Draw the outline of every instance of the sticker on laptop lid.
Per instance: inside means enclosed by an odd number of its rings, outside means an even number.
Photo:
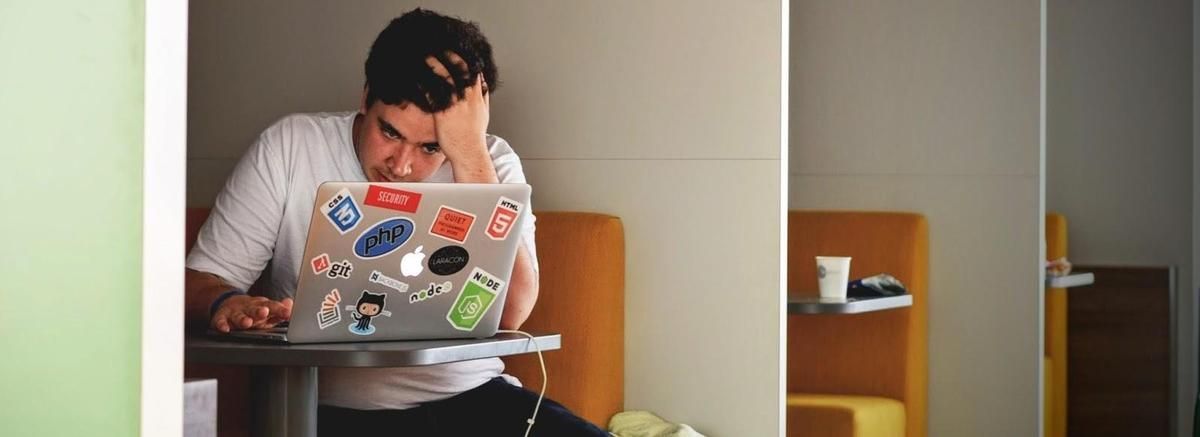
[[[364,203],[370,206],[384,208],[409,213],[416,213],[423,194],[403,190],[395,189],[374,185],[369,185]]]
[[[392,312],[385,310],[386,294],[377,294],[364,290],[355,306],[347,306],[347,310],[352,311],[352,316],[356,322],[349,326],[349,331],[358,335],[371,335],[375,333],[376,329],[371,323],[372,319],[379,316],[390,317]]]
[[[351,193],[347,188],[343,188],[331,198],[321,205],[320,210],[329,222],[335,226],[339,233],[344,235],[352,230],[358,225],[362,218],[362,214]]]
[[[312,259],[310,262],[314,274],[319,275],[323,274],[330,269],[331,264],[330,259],[327,253],[322,253],[322,254]]]
[[[523,206],[522,204],[506,197],[501,196],[499,199],[487,226],[486,232],[489,237],[494,240],[505,240],[508,236],[520,213]]]
[[[374,270],[369,276],[369,282],[376,283],[395,290],[401,293],[407,293],[409,285],[396,279],[388,276],[377,270]]]
[[[318,322],[318,327],[323,330],[331,326],[335,325],[341,321],[341,309],[338,307],[341,300],[340,292],[336,289],[332,289],[323,299],[320,309],[317,314]]]
[[[465,243],[470,230],[476,218],[474,214],[459,210],[444,205],[439,207],[437,214],[429,231],[430,234],[461,244]]]
[[[353,247],[354,254],[362,259],[373,259],[389,254],[404,245],[413,234],[414,226],[413,221],[404,217],[395,217],[380,221],[363,232],[357,239]]]
[[[402,276],[407,277],[415,277],[421,274],[424,269],[423,264],[426,254],[422,252],[424,246],[418,246],[413,252],[406,254],[402,257],[400,267]]]
[[[472,271],[446,317],[454,328],[463,331],[472,331],[488,311],[505,285],[504,281],[477,267]]]
[[[440,295],[448,293],[452,291],[453,285],[449,280],[440,284],[431,283],[425,288],[419,291],[416,291],[409,295],[409,304],[416,303],[427,300]]]
[[[354,266],[347,260],[342,260],[341,262],[332,264],[328,269],[327,277],[333,279],[343,278],[347,279],[350,278]]]
[[[429,258],[428,265],[430,271],[437,275],[446,276],[454,274],[462,270],[466,266],[470,259],[469,254],[466,249],[460,246],[447,246],[439,249],[431,254]]]

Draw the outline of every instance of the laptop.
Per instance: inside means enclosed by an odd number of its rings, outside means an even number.
[[[523,225],[529,214],[530,186],[523,184],[403,183],[326,182],[317,189],[290,322],[271,330],[234,331],[224,336],[290,343],[344,342],[492,337],[497,332]]]

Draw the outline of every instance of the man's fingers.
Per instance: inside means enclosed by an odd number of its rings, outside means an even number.
[[[219,317],[214,319],[213,328],[219,332],[226,333],[230,332],[230,326],[228,322],[225,317]]]
[[[269,312],[263,315],[260,309],[260,313],[264,316],[261,318],[290,317],[291,310],[291,306],[277,301],[268,301],[263,303],[261,308],[265,309]]]

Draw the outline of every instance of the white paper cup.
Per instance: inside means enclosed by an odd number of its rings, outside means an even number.
[[[846,299],[846,294],[848,285],[851,257],[845,257],[817,256],[816,259],[819,288],[819,296],[823,299]]]

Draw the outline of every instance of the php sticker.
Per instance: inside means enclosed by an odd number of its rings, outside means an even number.
[[[326,295],[317,314],[318,318],[318,327],[322,330],[341,322],[341,313],[338,305],[342,301],[338,289],[334,289]]]
[[[349,327],[350,332],[359,335],[370,335],[375,333],[375,328],[371,323],[372,318],[379,316],[391,317],[391,312],[385,310],[386,294],[377,294],[364,290],[356,305],[347,307],[347,309],[352,311],[352,315],[356,322]]]
[[[430,283],[429,286],[419,292],[415,292],[409,295],[409,303],[412,304],[426,300],[442,294],[448,293],[452,290],[453,286],[449,280],[441,284]]]
[[[340,234],[346,234],[355,228],[362,219],[362,215],[349,190],[344,188],[320,207],[323,214],[338,230]]]
[[[374,185],[369,185],[367,193],[364,202],[366,205],[394,210],[409,213],[416,213],[423,194],[408,191],[388,188]]]
[[[331,265],[328,269],[327,277],[332,279],[345,278],[350,278],[353,266],[348,260],[341,260],[343,261]]]
[[[409,285],[396,279],[382,274],[379,270],[374,270],[369,276],[369,282],[376,283],[391,288],[401,293],[407,293]]]
[[[311,260],[311,266],[313,271],[315,275],[320,275],[330,269],[330,259],[328,254],[324,253],[316,257]]]
[[[357,238],[353,248],[355,255],[363,259],[371,259],[383,256],[403,246],[413,234],[414,226],[412,220],[402,217],[386,219],[377,223],[366,230]]]
[[[501,196],[493,212],[486,230],[487,235],[494,240],[503,240],[507,238],[520,213],[523,205],[511,199]]]
[[[441,237],[460,244],[464,244],[475,219],[475,215],[443,205],[439,209],[435,219],[429,231],[430,234]]]
[[[428,263],[429,270],[437,275],[444,276],[451,275],[460,271],[466,266],[469,261],[469,254],[466,249],[460,246],[447,246],[437,250],[430,255]]]
[[[503,288],[505,283],[494,276],[477,267],[472,271],[446,317],[454,328],[463,331],[472,331],[484,316]]]

